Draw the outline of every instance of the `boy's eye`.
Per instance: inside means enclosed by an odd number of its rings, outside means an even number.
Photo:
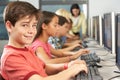
[[[37,27],[37,24],[33,25],[31,26],[33,27]]]
[[[26,24],[21,25],[24,27],[28,27],[28,25]]]

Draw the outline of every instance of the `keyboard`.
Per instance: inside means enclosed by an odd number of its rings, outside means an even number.
[[[98,72],[97,66],[89,66],[88,69],[88,73],[86,74],[85,72],[81,72],[76,76],[75,80],[103,80],[103,79],[100,75],[99,70]]]
[[[96,64],[100,62],[100,58],[95,54],[97,53],[89,53],[91,54],[83,55],[82,54],[81,59],[86,61],[86,62],[88,69],[88,73],[83,72],[85,71],[78,73],[80,74],[76,75],[75,80],[103,80],[103,79],[98,70],[98,65]]]
[[[79,43],[84,47],[82,48],[87,48],[88,47],[86,43],[82,42],[83,43]],[[82,47],[79,46],[77,47],[70,51],[77,51]]]
[[[87,43],[90,41],[85,40],[82,42]]]
[[[99,63],[100,61],[100,57],[97,56],[95,52],[91,52],[91,53],[85,55],[81,55],[81,60],[85,60],[87,64],[94,63]]]
[[[87,48],[89,46],[84,42],[81,43],[84,48]]]
[[[72,50],[71,51],[75,52],[73,51],[77,51],[82,47],[78,46],[76,47]]]

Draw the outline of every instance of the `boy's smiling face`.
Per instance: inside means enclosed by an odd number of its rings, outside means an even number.
[[[36,29],[37,21],[35,17],[36,16],[31,17],[27,16],[19,20],[15,23],[15,26],[10,25],[12,26],[11,27],[9,31],[8,31],[10,34],[10,42],[12,42],[12,45],[16,46],[17,48],[17,46],[20,47],[24,47],[24,45],[29,44],[33,41],[34,37],[36,34],[37,30]]]

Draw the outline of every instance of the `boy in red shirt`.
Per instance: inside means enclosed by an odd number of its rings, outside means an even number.
[[[14,2],[12,2],[7,5],[4,11],[4,20],[6,28],[8,32],[9,38],[8,45],[5,46],[4,49],[1,59],[1,67],[0,65],[1,74],[5,80],[68,80],[73,77],[81,71],[83,71],[83,70],[87,72],[87,68],[85,63],[83,62],[85,61],[77,61],[71,62],[67,64],[47,64],[45,65],[35,54],[30,47],[29,47],[25,45],[29,45],[32,42],[37,31],[36,28],[37,22],[39,17],[38,15],[39,11],[33,6],[30,4],[26,2],[18,1]],[[57,72],[62,71],[59,73]],[[50,74],[56,74],[54,75],[53,75]],[[51,76],[49,76],[47,75],[51,75]],[[69,69],[66,69],[67,68]],[[64,70],[65,69],[67,70]]]

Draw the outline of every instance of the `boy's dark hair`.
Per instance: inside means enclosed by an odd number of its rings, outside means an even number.
[[[70,11],[72,15],[73,17],[74,15],[72,11],[74,9],[79,9],[79,14],[77,15],[80,15],[80,9],[79,5],[75,3],[74,5],[73,3],[70,9]]]
[[[66,18],[62,16],[58,16],[59,18],[59,22],[57,23],[61,26],[65,24],[65,23],[69,23],[67,19]]]
[[[34,39],[34,40],[39,37],[42,32],[42,24],[45,23],[47,25],[50,23],[55,16],[59,16],[58,15],[52,12],[47,11],[43,11],[42,10],[41,15],[38,22],[37,27],[37,33]]]
[[[6,7],[3,14],[4,22],[9,21],[10,21],[13,26],[14,26],[17,21],[23,17],[28,16],[35,16],[37,20],[38,18],[38,8],[37,10],[34,6],[27,2],[19,1],[13,1],[15,2],[10,2]]]

